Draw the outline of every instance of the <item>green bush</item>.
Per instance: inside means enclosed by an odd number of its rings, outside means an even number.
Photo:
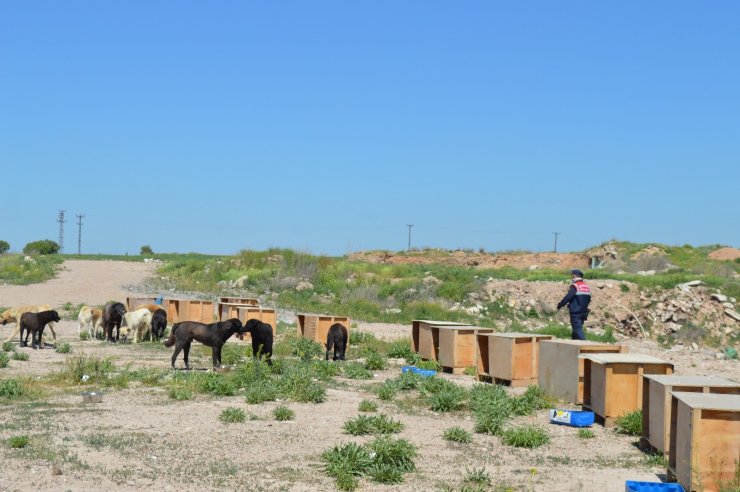
[[[356,362],[351,362],[344,365],[343,370],[345,377],[352,379],[368,380],[373,378],[373,373],[364,366]]]
[[[10,352],[14,350],[14,345],[12,342],[8,341],[7,341],[2,344],[2,350],[5,352]]]
[[[465,389],[459,386],[453,385],[435,393],[430,394],[427,399],[431,410],[438,412],[448,412],[458,410],[462,408],[465,402],[467,395]]]
[[[275,401],[278,397],[278,389],[274,383],[266,380],[262,380],[251,384],[253,385],[247,387],[246,392],[245,399],[248,404],[259,404],[266,401]]]
[[[335,445],[332,449],[324,451],[321,456],[322,461],[324,461],[324,470],[328,475],[337,479],[337,485],[343,490],[354,490],[357,486],[357,481],[356,477],[364,475],[369,467],[373,465],[373,460],[367,447],[353,443],[341,445]]]
[[[278,406],[273,411],[273,415],[277,421],[283,421],[294,420],[295,416],[294,411],[289,408],[285,406]]]
[[[594,432],[590,429],[583,428],[579,429],[577,435],[579,438],[586,439],[591,439],[595,437],[595,436]]]
[[[359,403],[358,407],[358,411],[370,413],[375,412],[378,410],[378,406],[375,402],[368,400],[363,400]]]
[[[392,400],[396,395],[398,391],[397,387],[393,381],[389,380],[380,385],[377,390],[378,396],[381,400],[388,401]]]
[[[145,256],[149,256],[154,254],[152,249],[151,246],[147,245],[143,245],[140,249],[140,255]]]
[[[384,370],[387,365],[387,359],[375,350],[367,349],[365,352],[366,361],[365,364],[365,368],[371,371],[376,370]]]
[[[111,359],[107,358],[102,359],[94,356],[82,355],[67,357],[65,361],[65,368],[55,376],[70,384],[105,384],[111,380],[112,374],[117,370]]]
[[[17,399],[25,394],[25,390],[22,384],[18,380],[14,379],[5,379],[0,381],[0,398],[9,399]]]
[[[535,411],[551,407],[554,402],[548,396],[543,389],[538,386],[530,385],[525,392],[525,393],[512,399],[512,410],[515,415],[532,415]]]
[[[28,353],[24,352],[13,352],[11,357],[13,360],[20,361],[28,361],[30,357]]]
[[[10,248],[10,244],[7,242],[3,240],[0,240],[0,255],[5,254]]]
[[[471,470],[466,468],[466,474],[464,482],[470,484],[474,484],[480,487],[487,487],[491,485],[491,480],[490,476],[487,471],[483,468],[478,469],[474,468]]]
[[[375,453],[374,462],[381,465],[390,465],[403,472],[410,472],[415,470],[415,466],[414,459],[417,454],[417,447],[405,439],[394,439],[388,436],[380,436],[370,442],[367,446],[370,451]]]
[[[0,352],[0,368],[6,368],[9,364],[9,359],[8,355],[4,352]]]
[[[64,342],[59,344],[58,344],[55,350],[57,353],[61,353],[65,354],[71,352],[71,346],[68,342]]]
[[[89,331],[81,331],[79,334],[79,339],[83,341],[89,340],[90,339],[90,335]]]
[[[616,418],[616,430],[620,433],[632,436],[642,436],[642,410],[637,410],[635,411]]]
[[[242,409],[230,407],[223,410],[220,415],[219,418],[222,422],[227,423],[243,423],[246,419],[246,414]]]
[[[318,357],[320,358],[324,353],[324,347],[320,344],[310,339],[301,337],[292,340],[291,344],[292,346],[292,355],[299,357],[303,361],[307,361]]]
[[[30,242],[24,246],[23,251],[24,255],[31,255],[35,254],[42,255],[51,255],[59,253],[60,246],[55,242],[51,240],[45,239],[47,240],[42,240]]]
[[[517,427],[504,430],[501,435],[503,443],[507,445],[516,447],[533,448],[541,446],[550,442],[550,437],[546,430],[537,426],[531,425],[524,425],[526,426]]]
[[[466,444],[472,442],[472,435],[465,430],[459,427],[451,427],[453,428],[446,429],[443,434],[443,438],[448,441]]]
[[[169,398],[179,401],[184,401],[192,399],[192,392],[187,389],[183,387],[171,387],[169,391]]]
[[[30,440],[28,435],[20,435],[18,436],[14,436],[8,439],[8,443],[11,448],[16,449],[24,448],[28,445]]]
[[[387,434],[400,432],[405,427],[402,423],[392,419],[383,414],[369,416],[365,415],[361,415],[353,419],[348,420],[343,427],[345,433],[352,435]]]
[[[407,359],[415,355],[410,345],[410,340],[398,340],[391,343],[388,349],[388,357],[393,358],[400,358]]]

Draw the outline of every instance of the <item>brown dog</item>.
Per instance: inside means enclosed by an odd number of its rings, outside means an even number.
[[[16,327],[14,331],[5,341],[9,341],[16,337],[20,331],[20,326],[19,322],[21,315],[27,312],[36,313],[51,310],[51,306],[48,304],[39,304],[35,305],[18,306],[8,309],[1,314],[0,315],[0,325],[5,325],[10,322],[16,322]],[[48,325],[53,337],[54,342],[56,343],[56,334],[54,328],[54,322],[48,323]]]
[[[240,319],[233,318],[226,321],[207,324],[191,321],[186,321],[174,324],[169,337],[164,343],[165,348],[175,345],[175,350],[171,360],[172,369],[175,369],[175,361],[181,350],[184,350],[184,358],[185,368],[189,369],[188,359],[191,343],[195,340],[205,345],[212,347],[213,368],[221,366],[221,353],[222,347],[229,338],[236,333],[243,334],[244,330]]]

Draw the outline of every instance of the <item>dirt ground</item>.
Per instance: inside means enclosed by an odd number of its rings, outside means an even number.
[[[260,490],[334,490],[334,482],[321,469],[320,453],[335,444],[370,440],[342,434],[343,422],[358,415],[358,403],[365,398],[378,402],[379,410],[401,421],[407,427],[398,435],[418,445],[417,471],[406,476],[405,484],[385,487],[362,480],[360,490],[429,490],[460,489],[469,470],[485,468],[494,484],[529,491],[623,491],[625,480],[659,481],[665,469],[647,462],[646,455],[635,447],[636,439],[595,425],[595,439],[579,439],[574,428],[548,425],[546,411],[516,419],[521,423],[536,423],[548,429],[552,443],[532,451],[504,446],[498,437],[476,434],[469,445],[449,444],[441,438],[445,429],[457,425],[472,432],[473,422],[469,413],[440,413],[404,405],[401,397],[392,402],[379,401],[371,389],[376,383],[399,373],[401,360],[387,370],[376,372],[373,381],[338,379],[329,386],[327,401],[319,405],[277,401],[248,406],[242,396],[218,397],[199,395],[188,401],[170,400],[166,389],[133,384],[128,390],[108,390],[100,404],[81,404],[80,389],[73,389],[41,401],[0,405],[0,455],[2,459],[0,490]],[[152,273],[153,266],[138,263],[69,261],[59,278],[39,285],[0,288],[0,306],[42,302],[58,305],[64,302],[98,304],[111,299],[123,299],[135,285]],[[168,368],[171,350],[150,344],[132,345],[79,340],[76,320],[59,323],[58,342],[70,342],[73,355],[112,356],[118,366]],[[663,351],[648,342],[628,342],[632,350],[665,357],[675,363],[677,374],[718,374],[740,381],[738,362],[716,360],[700,351]],[[9,368],[0,369],[0,377],[41,376],[61,369],[67,355],[50,350],[17,349],[30,355],[29,362],[11,360]],[[409,326],[359,322],[358,330],[372,332],[385,340],[409,336]],[[217,417],[225,407],[239,407],[255,418],[239,424],[222,424]],[[284,403],[296,413],[295,421],[277,422],[270,416],[273,408]],[[7,439],[18,434],[28,434],[36,443],[29,449],[10,449]],[[209,367],[209,354],[194,347],[190,363],[199,368]],[[444,375],[461,384],[471,386],[473,377]],[[13,331],[10,326],[0,328],[3,340]],[[60,465],[61,474],[51,474],[53,463]]]
[[[740,258],[740,249],[729,247],[723,247],[725,248],[720,248],[712,252],[708,255],[710,259],[717,260],[735,260]]]
[[[589,258],[586,254],[570,253],[532,253],[510,254],[477,253],[461,251],[449,253],[445,252],[437,254],[433,251],[423,251],[400,254],[395,254],[385,251],[377,252],[361,252],[350,255],[348,259],[373,263],[396,264],[439,264],[463,266],[471,266],[481,268],[495,268],[510,267],[524,269],[532,267],[560,269],[583,268],[587,267],[589,263]]]

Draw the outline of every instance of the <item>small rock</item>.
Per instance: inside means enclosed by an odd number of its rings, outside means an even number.
[[[528,267],[528,270],[533,271],[538,269],[539,268],[538,265],[532,265]]]
[[[55,476],[62,475],[62,471],[60,466],[58,466],[60,465],[56,463],[52,465],[51,470],[51,475]]]
[[[725,314],[736,321],[740,321],[740,313],[738,313],[735,311],[731,309],[725,309]]]
[[[734,305],[732,303],[726,302],[722,304],[723,307],[730,310],[734,309]]]
[[[692,342],[691,345],[692,349],[696,351],[699,348],[697,343],[696,342]]]
[[[606,286],[606,284],[602,282],[600,282],[596,284],[596,287],[599,289],[604,289]]]
[[[645,271],[638,271],[637,274],[643,276],[651,276],[655,275],[656,271],[654,270],[649,270]]]
[[[695,287],[699,286],[704,285],[704,282],[700,280],[693,280],[695,281],[690,281],[683,284],[684,285],[685,285],[688,287]]]
[[[715,354],[715,358],[718,360],[724,360],[726,357],[725,353],[719,352]]]
[[[314,286],[309,282],[305,281],[301,281],[300,283],[299,281],[295,288],[298,291],[309,290],[313,290]]]
[[[724,295],[720,294],[711,294],[710,297],[712,299],[718,301],[716,302],[724,303],[728,301],[728,297]]]

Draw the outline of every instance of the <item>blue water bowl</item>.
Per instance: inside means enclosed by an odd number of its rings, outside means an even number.
[[[437,371],[431,370],[426,370],[422,369],[412,366],[403,366],[402,368],[402,372],[405,373],[410,371],[420,375],[424,377],[428,377],[436,375]]]
[[[562,410],[551,409],[549,413],[551,423],[561,425],[566,425],[574,427],[591,427],[594,423],[594,412],[588,411]]]
[[[666,483],[648,482],[626,481],[625,486],[625,492],[685,492],[685,490],[679,483]]]

